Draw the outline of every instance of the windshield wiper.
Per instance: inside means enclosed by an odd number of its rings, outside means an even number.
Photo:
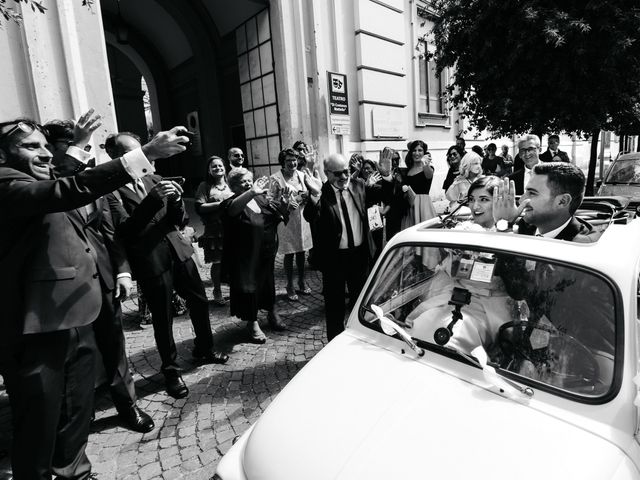
[[[362,308],[369,312],[374,314],[379,322],[383,333],[391,336],[397,334],[417,355],[421,357],[424,355],[425,351],[415,343],[412,337],[399,325],[390,319],[384,316],[383,309],[372,303],[370,308],[363,305]]]
[[[489,364],[486,352],[481,345],[473,350],[473,356],[478,359],[478,362],[482,369],[486,380],[504,392],[510,393],[514,390],[521,394],[531,398],[534,394],[534,390],[529,387],[525,387],[506,377],[501,369]]]

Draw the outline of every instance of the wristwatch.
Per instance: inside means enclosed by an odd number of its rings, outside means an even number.
[[[497,231],[500,232],[504,232],[512,230],[514,224],[510,222],[505,219],[500,219],[496,222],[495,226]]]

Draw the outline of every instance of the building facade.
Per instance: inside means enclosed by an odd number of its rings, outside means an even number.
[[[182,161],[160,162],[157,169],[166,174],[186,176],[192,189],[203,176],[207,157],[214,155],[225,157],[228,147],[241,146],[256,174],[268,174],[278,169],[277,153],[300,139],[315,146],[321,159],[330,152],[361,153],[375,161],[385,145],[405,152],[408,141],[419,139],[428,143],[436,168],[435,186],[439,186],[446,171],[445,151],[462,134],[469,145],[492,142],[513,146],[512,139],[489,140],[489,135],[467,130],[463,119],[445,103],[442,93],[451,73],[446,71],[439,77],[424,54],[434,46],[430,38],[429,3],[422,0],[240,0],[229,1],[189,0],[178,2],[167,0],[96,0],[91,7],[82,6],[81,0],[60,0],[46,4],[48,11],[42,15],[22,4],[23,25],[5,22],[0,32],[0,84],[5,94],[0,109],[0,119],[29,115],[43,122],[59,118],[76,118],[91,106],[104,117],[103,126],[95,135],[95,151],[111,131],[133,131],[143,138],[180,123],[198,134],[195,143]],[[588,144],[564,136],[561,147],[577,159],[588,158]]]

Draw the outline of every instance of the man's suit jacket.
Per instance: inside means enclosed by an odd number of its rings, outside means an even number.
[[[561,240],[569,241],[579,243],[592,243],[598,240],[600,234],[594,230],[593,226],[587,222],[576,217],[573,217],[569,223],[555,238]],[[518,230],[518,234],[531,235],[535,235],[537,227],[528,224],[521,219],[517,222]]]
[[[9,167],[0,167],[0,269],[0,304],[3,310],[0,326],[0,343],[10,342],[14,335],[57,331],[90,324],[98,315],[101,305],[101,292],[95,254],[84,231],[76,228],[65,212],[87,204],[125,184],[131,180],[120,161],[116,160],[78,174],[73,177],[42,181]]]
[[[110,207],[105,197],[101,197],[94,202],[92,210],[89,215],[85,206],[70,210],[67,214],[77,230],[81,230],[88,239],[97,255],[97,263],[98,271],[102,285],[108,293],[115,288],[115,274],[126,273],[132,273],[127,259],[124,247],[119,239],[115,237],[115,229]],[[88,166],[74,157],[60,152],[55,152],[51,163],[54,167],[53,175],[57,178],[71,176],[85,170]]]
[[[103,288],[110,293],[115,287],[115,275],[122,273],[132,273],[126,256],[125,249],[119,238],[115,237],[115,229],[110,208],[105,196],[95,201],[95,208],[90,214],[86,213],[85,206],[66,212],[75,228],[86,236],[97,256],[96,262],[98,271]]]
[[[331,265],[335,263],[342,233],[342,225],[340,219],[340,206],[333,188],[329,182],[325,182],[322,188],[321,196],[316,205],[310,200],[304,208],[304,218],[311,223],[315,223],[317,230],[317,241],[314,245],[314,249],[319,256],[319,263],[321,267]],[[380,186],[365,187],[365,182],[360,179],[352,179],[347,189],[358,211],[363,228],[363,241],[368,249],[370,258],[374,258],[375,250],[375,245],[369,229],[367,208],[382,200],[382,190]]]
[[[541,162],[552,162],[553,158],[550,151],[547,149],[546,151],[542,153],[539,157]],[[555,153],[554,157],[559,157],[562,162],[570,163],[570,159],[567,153],[563,151],[559,150],[557,150],[556,155]]]
[[[194,252],[192,245],[179,231],[188,221],[183,202],[171,202],[166,199],[158,200],[148,195],[142,201],[136,192],[126,186],[121,188],[115,193],[107,196],[116,226],[116,235],[121,235],[134,278],[141,280],[157,276],[171,268],[173,253],[179,261],[187,261]],[[147,193],[161,180],[161,176],[151,175],[142,179]]]

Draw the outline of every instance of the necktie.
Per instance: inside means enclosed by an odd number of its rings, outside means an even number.
[[[354,237],[351,223],[347,207],[346,202],[343,195],[344,190],[339,190],[340,198],[340,204],[343,216],[346,229],[348,245],[348,248],[354,248],[355,244],[354,243]]]
[[[134,182],[134,189],[141,200],[145,198],[146,196],[146,192],[143,184],[141,180],[139,179]]]

